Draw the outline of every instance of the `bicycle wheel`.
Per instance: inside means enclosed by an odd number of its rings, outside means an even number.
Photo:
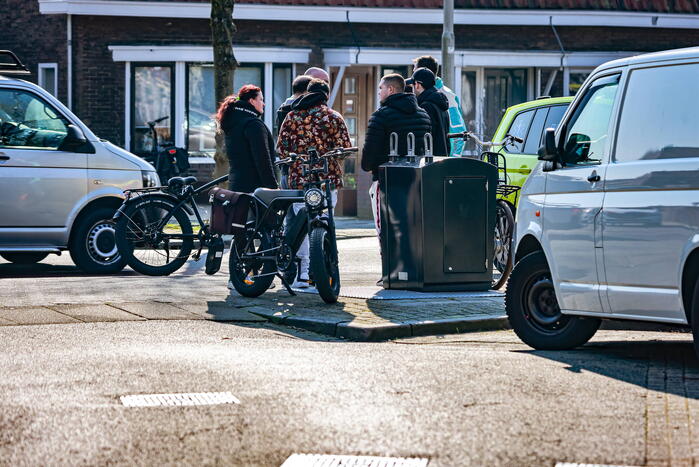
[[[155,276],[169,275],[180,268],[187,261],[193,246],[192,227],[191,222],[186,212],[181,208],[174,211],[176,205],[171,201],[164,199],[146,199],[136,202],[126,208],[116,224],[115,235],[118,250],[131,268],[143,274]]]
[[[496,213],[496,222],[494,236],[494,248],[492,289],[500,289],[506,282],[512,270],[513,264],[513,259],[511,253],[512,240],[514,229],[514,218],[511,209],[505,200],[497,200]]]
[[[310,269],[313,280],[321,298],[327,303],[335,303],[338,298],[340,290],[340,283],[339,266],[337,261],[332,253],[333,249],[331,233],[325,227],[316,227],[311,231],[310,240]]]
[[[272,260],[262,260],[254,258],[244,258],[245,255],[270,249],[272,246],[268,236],[260,232],[256,232],[250,242],[250,234],[235,235],[231,247],[229,265],[231,283],[237,292],[246,297],[257,297],[268,290],[273,281],[276,270],[276,263]]]

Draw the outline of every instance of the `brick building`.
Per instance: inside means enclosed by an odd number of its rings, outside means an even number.
[[[15,51],[34,73],[30,78],[56,94],[97,134],[139,154],[148,148],[145,121],[168,115],[159,130],[161,136],[189,149],[194,167],[204,167],[212,164],[213,126],[210,117],[215,109],[209,23],[210,2],[201,0],[0,0],[3,17],[0,46]],[[566,95],[574,93],[590,71],[605,61],[639,53],[699,44],[699,4],[688,0],[456,0],[455,25],[456,46],[454,90],[460,95],[468,128],[491,137],[505,107],[543,95]],[[241,66],[236,73],[235,86],[251,82],[262,86],[268,103],[264,121],[272,128],[275,108],[290,94],[291,79],[311,64],[331,70],[334,107],[343,113],[356,143],[361,146],[367,119],[376,106],[377,82],[383,74],[394,71],[407,75],[412,58],[429,53],[439,58],[442,27],[442,0],[237,0],[234,15],[237,31],[233,49]],[[366,191],[370,180],[352,160],[346,162],[347,187],[342,194],[341,213],[371,216]]]

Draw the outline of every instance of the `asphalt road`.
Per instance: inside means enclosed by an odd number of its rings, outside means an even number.
[[[348,342],[265,323],[224,323],[199,320],[0,326],[0,465],[280,465],[292,452],[413,457],[428,457],[431,466],[480,465],[552,465],[562,462],[626,465],[699,465],[699,364],[693,354],[689,334],[615,330],[600,331],[585,348],[567,352],[536,352],[523,345],[511,331],[417,338],[374,344]],[[143,277],[127,269],[118,276],[93,277],[78,272],[65,254],[28,269],[0,261],[0,306],[152,300],[224,300],[228,295],[225,271],[207,277],[196,263],[168,278]],[[380,272],[376,238],[347,235],[340,242],[343,284],[373,284]],[[241,404],[188,407],[128,408],[120,403],[120,395],[219,392],[231,391]]]
[[[652,460],[696,462],[699,445],[690,430],[699,428],[698,368],[687,335],[602,331],[587,348],[568,352],[532,352],[509,331],[404,340],[378,344],[351,343],[270,326],[183,321],[10,327],[0,328],[0,465],[166,465],[279,465],[294,452],[430,458],[430,466],[475,465],[554,465],[559,461],[627,465],[653,464]],[[231,391],[242,404],[195,407],[126,408],[118,401],[121,395],[204,392]],[[674,451],[670,452],[662,442],[672,438]]]

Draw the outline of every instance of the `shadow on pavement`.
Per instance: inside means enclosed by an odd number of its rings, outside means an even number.
[[[23,265],[7,263],[2,263],[0,266],[0,277],[15,278],[40,278],[63,277],[128,277],[140,275],[140,274],[130,269],[124,269],[118,273],[108,274],[89,274],[82,271],[73,265],[59,265],[40,263],[28,265]]]
[[[592,342],[577,350],[565,351],[553,351],[519,350],[514,352],[527,354],[569,365],[566,369],[573,373],[590,372],[646,388],[652,385],[652,389],[694,399],[699,399],[699,390],[693,390],[699,383],[699,361],[695,355],[691,339],[687,341],[661,341],[657,340],[641,341],[614,341]]]

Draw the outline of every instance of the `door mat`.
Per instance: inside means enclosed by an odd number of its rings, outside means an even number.
[[[377,286],[351,286],[347,287],[342,287],[340,293],[340,297],[373,300],[394,300],[417,299],[456,298],[465,298],[504,297],[504,293],[496,291],[477,291],[455,292],[419,292],[404,290],[387,290]],[[292,289],[296,292],[317,294],[316,288],[308,288],[306,289]]]

